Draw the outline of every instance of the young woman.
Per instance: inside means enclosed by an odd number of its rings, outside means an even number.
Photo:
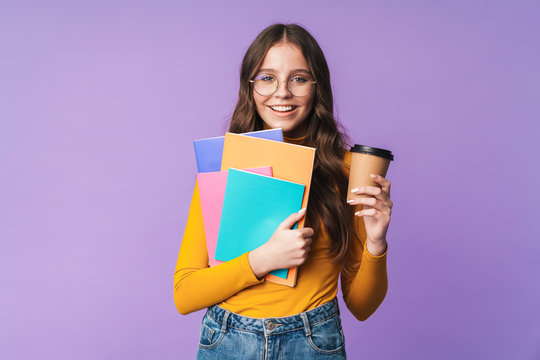
[[[196,183],[174,277],[174,299],[179,313],[185,314],[208,307],[202,323],[197,359],[346,359],[344,340],[336,297],[339,273],[345,304],[358,320],[365,320],[375,311],[384,299],[387,289],[386,254],[386,235],[391,215],[390,182],[379,175],[373,178],[381,187],[363,187],[352,191],[371,196],[347,203],[348,173],[351,156],[333,116],[333,99],[328,68],[324,55],[314,38],[301,26],[277,24],[264,29],[256,38],[245,55],[241,69],[239,99],[231,120],[230,132],[238,133],[273,128],[282,128],[286,142],[316,147],[316,154],[308,208],[293,214],[283,221],[264,245],[228,262],[209,268],[200,201]],[[299,267],[297,285],[290,287],[264,281],[264,276],[273,269]],[[303,229],[290,229],[305,215],[306,223]]]

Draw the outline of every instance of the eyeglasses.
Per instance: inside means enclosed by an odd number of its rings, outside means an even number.
[[[288,91],[294,96],[299,97],[308,96],[314,87],[314,84],[318,81],[312,81],[310,77],[306,75],[292,75],[286,82]],[[249,82],[253,83],[254,89],[260,96],[269,96],[275,93],[279,87],[280,82],[274,75],[268,74],[258,74],[253,80],[249,80]]]

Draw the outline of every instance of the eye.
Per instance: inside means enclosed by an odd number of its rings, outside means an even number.
[[[260,74],[256,76],[254,80],[256,80],[264,82],[271,82],[275,80],[274,76],[273,76],[269,74]]]
[[[309,81],[310,81],[310,79],[304,76],[298,75],[290,78],[290,81],[296,83],[300,84],[305,83]]]

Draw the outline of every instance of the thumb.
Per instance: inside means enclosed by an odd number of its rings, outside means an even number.
[[[280,224],[278,228],[283,229],[291,229],[294,224],[304,217],[306,212],[306,208],[304,208],[299,211],[300,212],[294,213],[289,216]]]

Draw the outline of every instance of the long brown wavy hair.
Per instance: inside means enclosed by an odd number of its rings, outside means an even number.
[[[301,50],[317,83],[312,111],[308,119],[308,134],[303,145],[315,147],[316,153],[305,225],[314,228],[315,237],[320,236],[321,222],[332,239],[330,253],[334,262],[342,265],[350,243],[357,236],[353,228],[353,209],[346,202],[348,179],[344,169],[343,160],[346,150],[345,134],[339,131],[338,124],[333,115],[333,99],[328,66],[321,48],[311,34],[301,26],[294,24],[274,24],[263,30],[256,38],[247,51],[243,59],[240,75],[239,99],[231,119],[229,131],[235,133],[263,130],[263,122],[256,110],[250,80],[255,76],[268,50],[278,42],[285,41],[297,45]]]

